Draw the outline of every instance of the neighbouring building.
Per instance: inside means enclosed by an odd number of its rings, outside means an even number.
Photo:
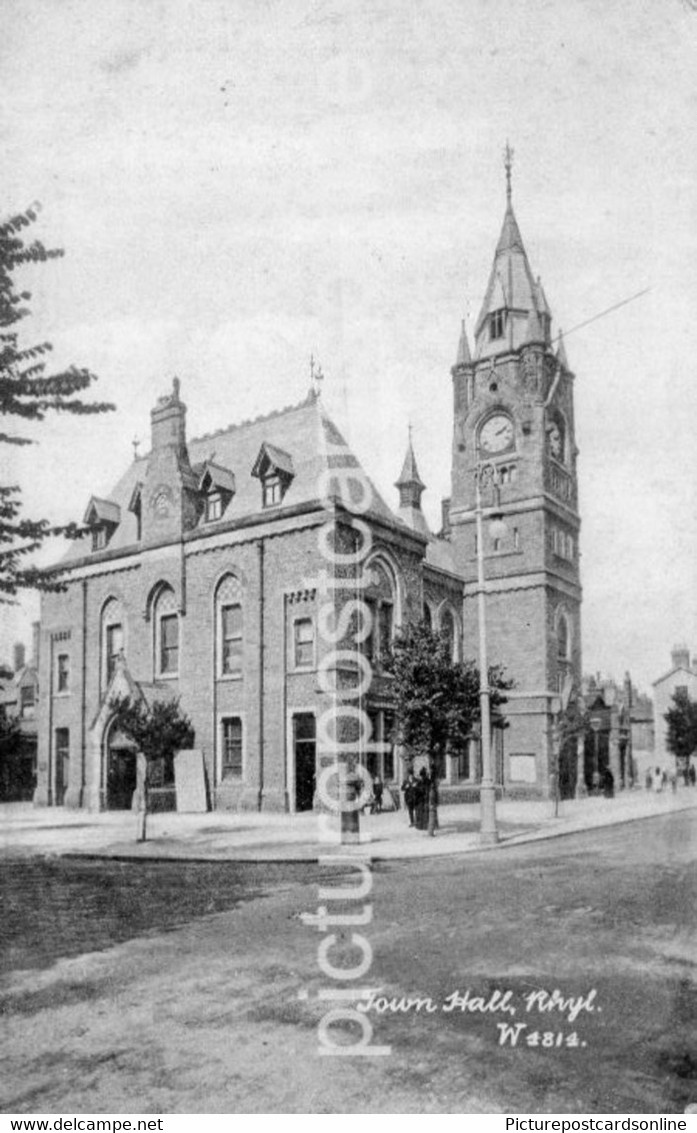
[[[672,705],[673,694],[683,689],[693,700],[697,700],[697,658],[690,658],[689,648],[684,644],[678,644],[671,650],[671,667],[665,674],[653,682],[654,699],[655,747],[655,761],[657,766],[667,768],[675,765],[675,756],[668,750],[666,742],[667,732],[665,714]]]
[[[13,651],[12,675],[0,681],[0,711],[7,721],[16,725],[11,734],[0,739],[0,801],[29,801],[33,798],[37,783],[37,749],[39,692],[38,667],[39,622],[33,626],[33,654],[27,663],[25,655],[25,645],[16,642]]]
[[[593,775],[596,770],[602,779],[605,768],[610,767],[616,790],[643,784],[646,772],[655,760],[654,748],[653,705],[649,697],[641,693],[632,682],[630,674],[626,672],[624,681],[620,684],[611,678],[603,678],[600,674],[583,677],[582,688],[584,706],[588,716],[588,728],[586,732],[584,746],[583,783],[589,791],[593,784]]]
[[[67,588],[42,598],[41,703],[37,803],[107,808],[128,806],[135,786],[135,752],[113,724],[110,702],[117,693],[153,698],[176,696],[191,719],[204,757],[213,807],[298,810],[312,808],[317,768],[317,719],[329,702],[317,676],[328,648],[318,625],[319,599],[316,582],[324,566],[320,531],[329,529],[333,549],[355,546],[356,534],[339,502],[326,497],[327,475],[338,466],[359,468],[314,390],[298,405],[194,439],[187,438],[185,409],[177,381],[153,409],[150,452],[132,463],[107,499],[92,497],[84,514],[89,533],[52,570]],[[375,674],[364,705],[385,752],[365,756],[369,767],[394,783],[403,771],[394,743],[392,689],[380,663],[397,627],[422,618],[449,635],[454,656],[478,656],[475,470],[486,466],[497,482],[496,500],[482,482],[486,517],[494,504],[507,528],[493,539],[485,522],[484,546],[490,661],[504,664],[516,684],[494,733],[495,771],[500,791],[540,797],[550,790],[553,718],[562,691],[580,690],[581,659],[578,503],[573,383],[561,335],[553,339],[550,310],[540,281],[531,271],[511,203],[509,163],[505,217],[471,351],[464,323],[452,375],[454,394],[452,489],[442,506],[442,531],[432,534],[421,509],[423,488],[410,438],[393,510],[374,486],[365,520],[371,532],[370,585],[362,594],[373,612],[374,628],[362,646]],[[475,736],[465,754],[447,757],[442,772],[446,796],[476,798],[482,764]],[[576,745],[563,754],[568,779],[576,778]]]

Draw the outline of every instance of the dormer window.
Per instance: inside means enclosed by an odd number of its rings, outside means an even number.
[[[94,552],[106,548],[108,540],[108,534],[105,526],[92,527],[92,551]]]
[[[282,484],[279,476],[269,476],[263,483],[263,507],[269,507],[281,503],[283,496]]]
[[[286,452],[264,441],[252,470],[252,475],[262,481],[262,503],[264,508],[277,506],[282,502],[295,474],[292,457]]]
[[[114,532],[120,523],[121,511],[119,506],[110,501],[92,497],[86,510],[83,522],[91,530],[92,546],[92,552],[100,551],[106,548]]]
[[[231,471],[209,460],[204,466],[198,484],[199,490],[203,495],[203,518],[205,523],[219,521],[223,515],[235,492],[235,477]]]
[[[502,338],[504,334],[505,324],[505,317],[506,313],[504,309],[500,309],[491,313],[490,318],[490,339],[493,340]]]
[[[206,497],[205,504],[205,517],[207,522],[218,520],[222,517],[223,506],[222,503],[222,495],[218,492],[213,492]]]

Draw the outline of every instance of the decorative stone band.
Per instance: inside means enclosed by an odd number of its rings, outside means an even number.
[[[560,576],[549,571],[545,571],[490,579],[486,581],[486,590],[487,594],[505,593],[519,590],[554,587],[554,589],[574,599],[580,598],[581,592],[581,586],[571,582]],[[464,593],[465,600],[476,597],[479,591],[479,587],[476,581],[465,582]]]

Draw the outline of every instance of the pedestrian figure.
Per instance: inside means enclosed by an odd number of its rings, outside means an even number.
[[[412,770],[409,771],[402,785],[401,789],[404,794],[404,800],[409,816],[409,826],[413,828],[417,793],[417,780]]]
[[[600,791],[601,778],[599,770],[594,770],[592,777],[592,791],[593,795],[598,795]]]
[[[606,798],[614,798],[614,777],[609,767],[609,766],[605,768],[603,780],[603,793]]]
[[[690,764],[688,773],[689,781],[690,785],[694,787],[697,779],[697,773],[694,764]]]
[[[422,830],[426,830],[428,826],[428,810],[429,778],[426,769],[422,768],[417,780],[415,808],[415,824],[417,829]]]
[[[378,773],[376,773],[374,777],[372,786],[373,794],[373,800],[372,813],[382,813],[382,804],[384,785]]]
[[[662,790],[662,775],[660,767],[656,767],[654,773],[653,779],[653,783],[654,791],[658,793]]]
[[[672,793],[677,793],[677,773],[675,769],[671,769],[669,776],[669,780]]]
[[[647,769],[645,779],[645,786],[646,790],[650,790],[652,786],[652,774],[651,769]]]

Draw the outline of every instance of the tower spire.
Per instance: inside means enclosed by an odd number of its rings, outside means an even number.
[[[408,445],[401,473],[395,485],[399,489],[400,501],[398,514],[403,521],[414,530],[422,534],[429,535],[428,525],[421,510],[421,496],[425,488],[418,471],[412,443],[412,426],[409,422],[408,433]]]

